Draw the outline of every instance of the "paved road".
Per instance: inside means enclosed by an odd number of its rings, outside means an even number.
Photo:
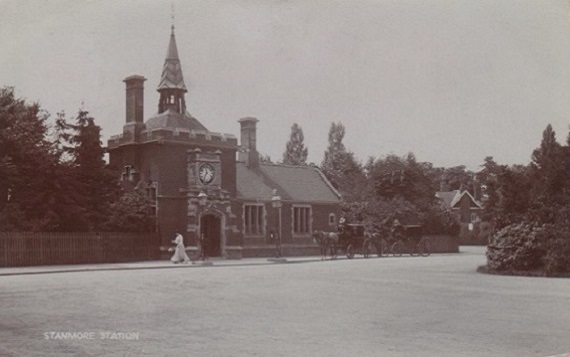
[[[437,255],[426,258],[383,258],[252,266],[205,267],[198,269],[174,269],[103,271],[42,275],[0,276],[0,356],[58,356],[62,355],[125,356],[482,356],[545,356],[570,352],[570,281],[566,279],[508,277],[477,274],[474,269],[485,262],[483,251],[477,248],[463,248],[461,254]],[[77,339],[82,331],[88,339]],[[77,333],[64,337],[63,332]]]

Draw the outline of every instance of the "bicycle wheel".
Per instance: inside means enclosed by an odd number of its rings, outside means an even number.
[[[419,247],[419,243],[417,244],[412,243],[414,242],[408,241],[407,244],[409,251],[410,256],[418,256],[420,255],[418,247]]]
[[[369,258],[370,256],[371,248],[372,244],[369,242],[364,242],[362,248],[363,257],[365,258]]]
[[[354,249],[352,245],[351,244],[347,247],[346,251],[346,255],[348,259],[353,259],[354,257]]]
[[[431,253],[431,246],[430,242],[425,239],[421,239],[419,243],[418,244],[418,250],[419,254],[423,257],[426,257],[430,255]]]

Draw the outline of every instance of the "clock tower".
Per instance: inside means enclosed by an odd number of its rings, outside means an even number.
[[[199,190],[197,191],[211,192],[220,191],[221,189],[223,171],[221,161],[222,150],[202,151],[201,148],[196,148],[187,150],[188,164],[188,187],[190,191]]]
[[[233,256],[233,251],[232,247],[236,245],[232,238],[237,228],[237,217],[232,206],[232,193],[226,186],[225,182],[233,166],[227,162],[224,152],[211,143],[210,145],[204,145],[187,150],[187,188],[186,192],[188,205],[187,210],[187,233],[196,238],[202,235],[206,236],[208,254],[215,256]],[[234,152],[232,157],[236,157]]]

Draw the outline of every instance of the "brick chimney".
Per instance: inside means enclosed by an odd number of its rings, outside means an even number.
[[[124,79],[126,86],[126,123],[123,127],[123,132],[124,136],[132,141],[139,141],[140,132],[144,129],[144,81],[146,80],[143,76],[137,75],[133,75]]]
[[[259,162],[259,155],[256,148],[256,125],[259,120],[255,118],[251,117],[247,117],[239,120],[238,121],[241,127],[241,145],[239,153],[239,160],[244,162],[248,168],[254,168],[258,166]]]

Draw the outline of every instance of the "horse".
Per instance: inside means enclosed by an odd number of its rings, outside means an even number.
[[[319,245],[321,256],[321,260],[326,260],[327,251],[330,247],[331,252],[331,256],[334,258],[336,255],[336,246],[339,240],[339,234],[335,232],[327,232],[314,230],[313,235],[313,239],[315,243]]]

